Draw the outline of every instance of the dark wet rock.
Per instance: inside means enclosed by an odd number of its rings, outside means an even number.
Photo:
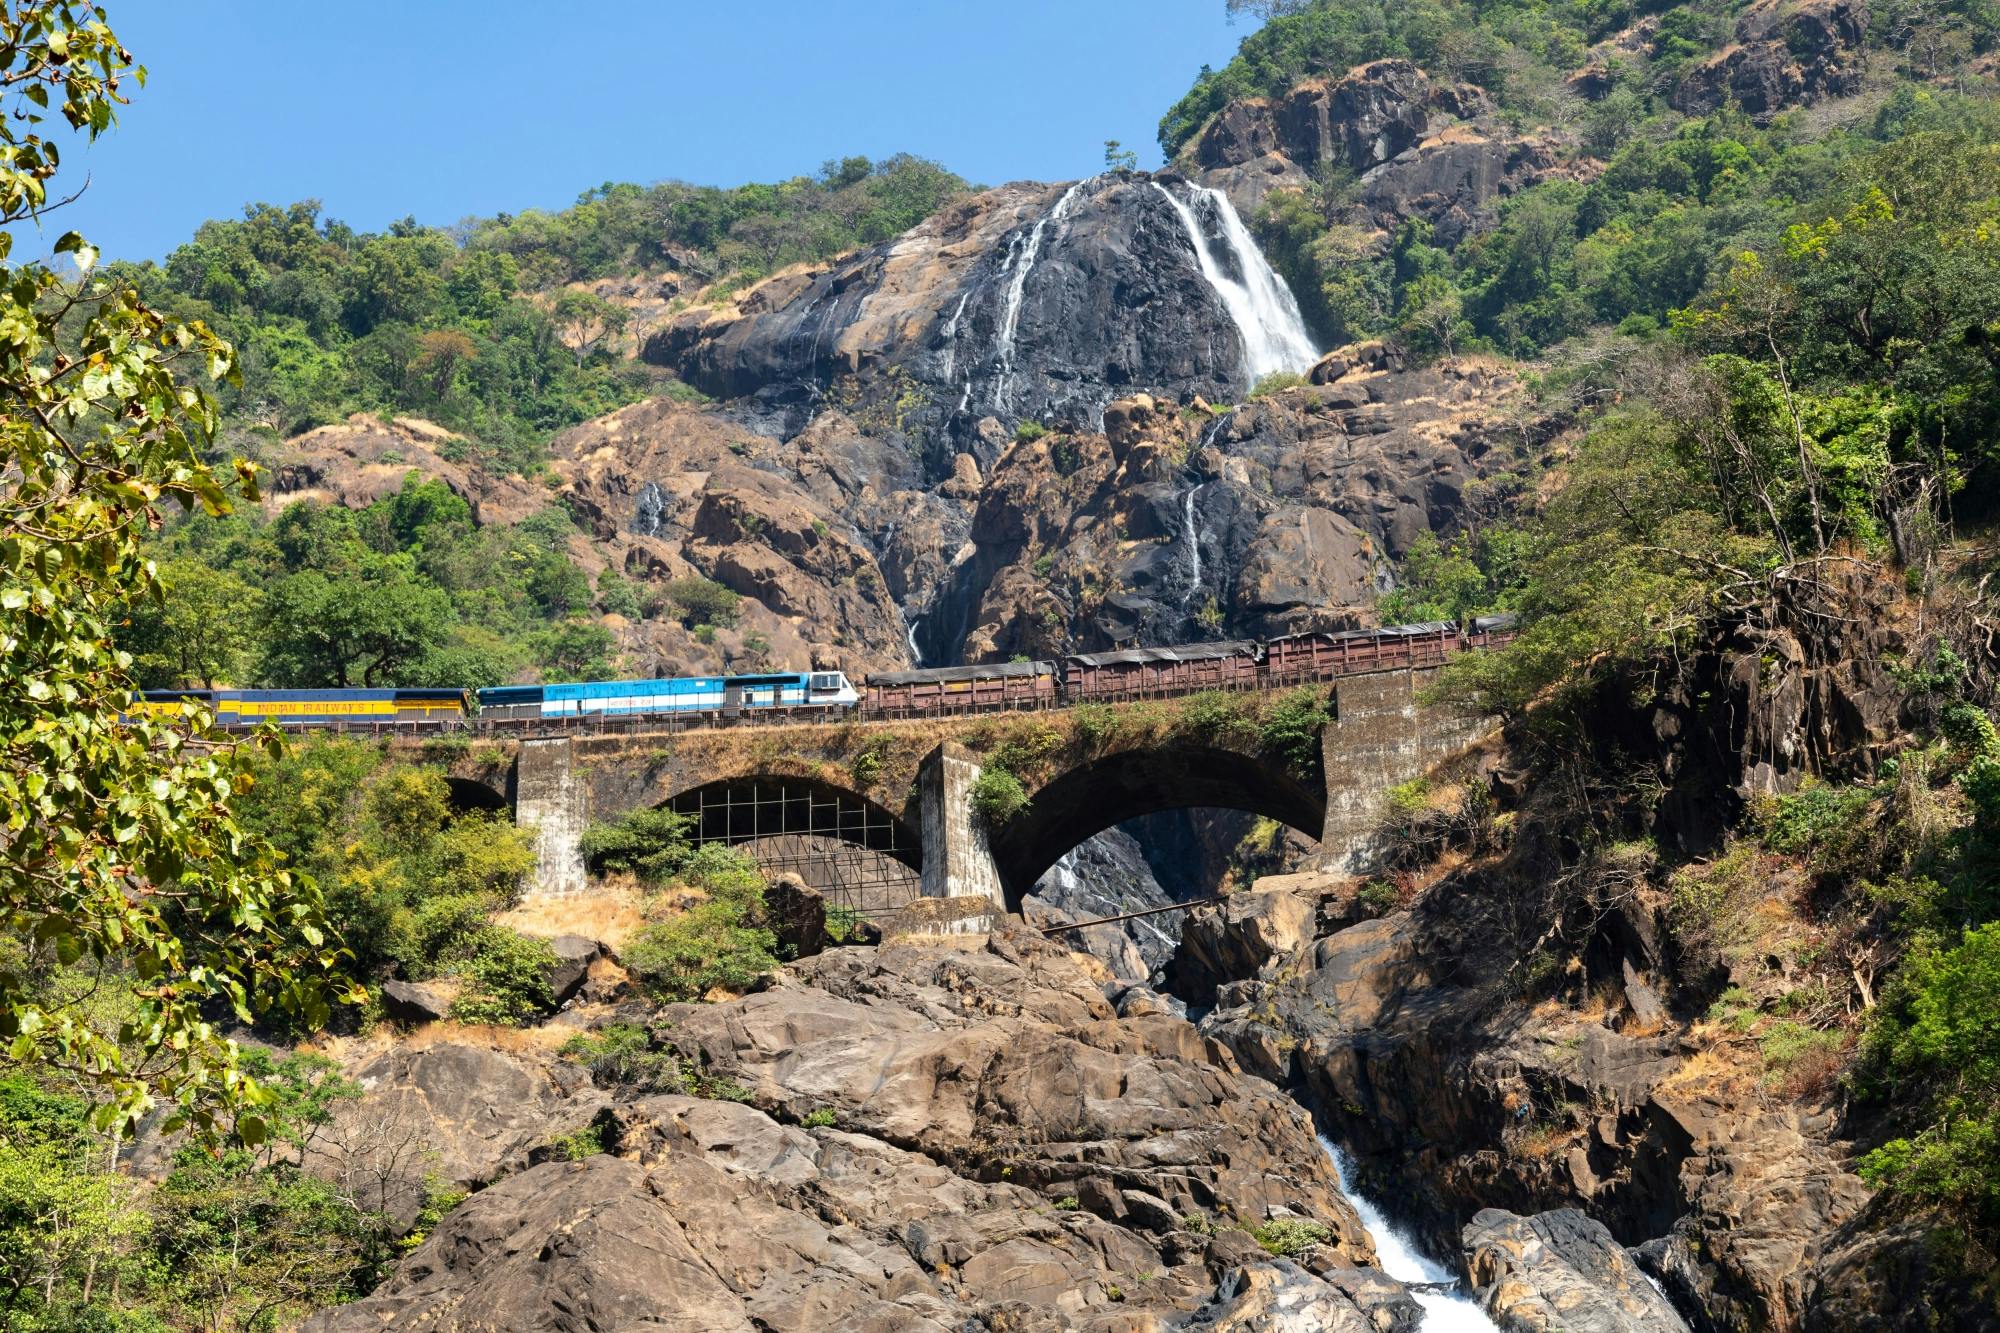
[[[591,965],[605,955],[604,947],[597,941],[576,935],[562,935],[549,942],[557,963],[548,976],[552,1004],[557,1007],[564,1005],[581,991],[588,976]]]
[[[1172,905],[1174,898],[1158,883],[1136,839],[1116,828],[1089,840],[1062,857],[1039,881],[1023,903],[1023,912],[1031,921],[1051,926],[1147,911]],[[1144,980],[1172,954],[1180,938],[1180,913],[1167,912],[1126,921],[1060,932],[1059,943],[1097,956],[1122,980]]]
[[[442,992],[428,985],[392,979],[382,983],[381,990],[384,1016],[393,1022],[410,1025],[439,1021],[447,1017],[451,1007],[451,999]]]
[[[770,878],[764,896],[766,911],[779,947],[779,956],[785,958],[803,958],[818,954],[827,944],[825,899],[820,893],[807,885],[796,874],[782,873]]]

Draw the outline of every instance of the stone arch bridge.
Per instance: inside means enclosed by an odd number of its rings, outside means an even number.
[[[1363,873],[1372,863],[1391,788],[1466,752],[1494,731],[1495,721],[1420,702],[1433,668],[1348,676],[1322,686],[1331,719],[1320,731],[1316,761],[1302,764],[1270,751],[1258,722],[1276,695],[1206,696],[1074,709],[892,721],[765,725],[635,734],[496,738],[423,753],[446,761],[455,801],[468,808],[511,809],[517,824],[535,829],[539,858],[535,893],[559,896],[583,891],[586,878],[579,843],[586,826],[644,807],[670,807],[693,817],[697,840],[743,846],[771,873],[789,870],[856,911],[879,915],[918,897],[984,896],[1012,911],[1058,858],[1092,835],[1137,816],[1190,806],[1245,810],[1282,822],[1320,841],[1320,864],[1339,873]],[[973,798],[983,769],[994,764],[1017,774],[1030,800],[1025,808],[996,824],[979,814]]]

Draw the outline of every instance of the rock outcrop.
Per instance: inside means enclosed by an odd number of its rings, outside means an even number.
[[[725,1004],[673,1006],[645,1018],[663,1044],[729,1099],[591,1088],[604,1154],[514,1168],[531,1133],[492,1135],[507,1148],[483,1164],[485,1188],[454,1210],[370,1297],[311,1320],[316,1333],[383,1328],[942,1329],[973,1326],[1016,1329],[1259,1328],[1413,1329],[1415,1307],[1400,1285],[1368,1269],[1374,1252],[1300,1108],[1275,1088],[1237,1072],[1226,1051],[1164,1011],[1115,1013],[1093,966],[1015,925],[978,940],[833,950],[793,966],[775,988]],[[500,1088],[476,1069],[459,1100],[442,1102],[430,1067],[375,1066],[362,1116],[425,1107],[443,1140],[496,1114],[486,1097],[538,1105],[530,1088]],[[1320,1227],[1312,1271],[1270,1258],[1245,1231],[1279,1218]]]
[[[1500,122],[1484,92],[1471,84],[1437,82],[1408,60],[1386,59],[1360,65],[1336,79],[1308,78],[1281,97],[1238,100],[1221,109],[1189,149],[1189,163],[1204,183],[1230,194],[1241,210],[1253,210],[1274,189],[1300,186],[1332,169],[1354,175],[1353,205],[1342,210],[1341,222],[1386,233],[1410,218],[1428,221],[1446,245],[1488,225],[1499,200],[1527,186],[1560,176],[1588,175],[1591,166],[1570,160],[1564,141],[1546,134],[1518,134]]]
[[[1731,43],[1684,75],[1672,99],[1676,107],[1690,114],[1703,115],[1731,102],[1762,123],[1782,112],[1829,98],[1850,96],[1860,91],[1865,70],[1869,12],[1865,0],[1756,0],[1737,19]]]
[[[1576,1210],[1556,1210],[1527,1219],[1495,1208],[1478,1213],[1463,1233],[1466,1265],[1481,1304],[1502,1328],[1570,1333],[1689,1333],[1686,1322],[1601,1224]]]

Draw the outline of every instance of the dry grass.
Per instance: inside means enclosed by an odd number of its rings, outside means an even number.
[[[530,936],[547,939],[570,933],[597,940],[616,952],[632,934],[648,922],[645,895],[635,880],[623,878],[604,881],[585,894],[569,897],[541,897],[528,899],[496,917],[496,923]]]

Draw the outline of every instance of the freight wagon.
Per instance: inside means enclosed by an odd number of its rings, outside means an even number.
[[[134,713],[155,716],[185,714],[202,708],[213,714],[216,724],[227,727],[249,727],[272,721],[285,726],[324,726],[411,723],[459,723],[466,715],[466,692],[451,687],[341,690],[239,690],[231,689],[146,691],[132,707]]]
[[[1071,701],[1167,694],[1209,689],[1254,688],[1258,680],[1261,654],[1256,643],[1247,640],[1195,644],[1164,648],[1142,648],[1068,656],[1063,661],[1062,694]]]
[[[1052,706],[1059,696],[1056,665],[1046,660],[925,669],[870,674],[866,679],[864,699],[868,712],[890,714],[949,712],[971,708]]]
[[[563,719],[595,714],[612,715],[702,712],[732,713],[746,709],[847,707],[858,702],[860,697],[841,672],[811,672],[714,677],[493,687],[478,691],[482,719]]]

